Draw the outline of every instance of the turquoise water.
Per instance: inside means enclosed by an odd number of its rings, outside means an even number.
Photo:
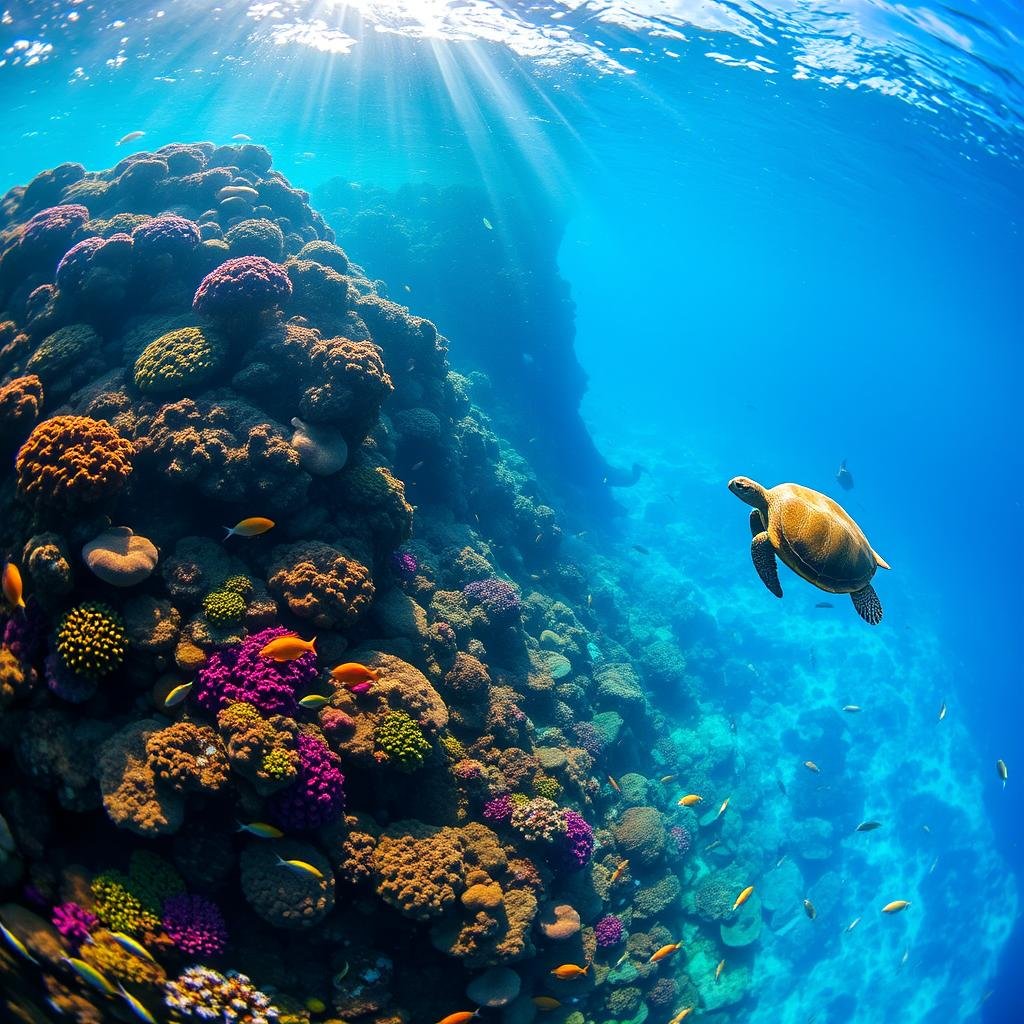
[[[495,438],[482,461],[499,467],[494,485],[450,468],[471,449],[467,440],[418,448],[398,409],[430,404],[402,347],[373,335],[398,386],[373,455],[396,473],[416,511],[409,548],[444,580],[465,543],[538,603],[525,624],[527,649],[566,651],[588,697],[572,709],[580,720],[622,710],[633,731],[592,765],[571,801],[598,831],[594,862],[613,868],[624,851],[611,837],[627,804],[649,805],[693,833],[689,854],[636,872],[637,890],[675,876],[681,893],[654,917],[686,957],[662,964],[678,986],[666,1003],[630,962],[580,949],[609,970],[568,993],[546,979],[560,947],[538,938],[534,955],[508,959],[527,994],[558,994],[553,1021],[667,1020],[690,1004],[697,1019],[795,1024],[1017,1020],[1024,1004],[1019,967],[1020,800],[1015,782],[1022,714],[1021,554],[1015,539],[1021,513],[1022,163],[1022,14],[1014,4],[763,3],[394,3],[19,4],[5,10],[0,81],[8,144],[0,158],[0,187],[10,189],[67,160],[97,172],[170,143],[249,136],[325,218],[365,277],[448,337],[447,357]],[[751,567],[748,511],[725,487],[740,473],[768,486],[793,480],[842,502],[892,569],[873,579],[886,614],[877,629],[860,620],[846,596],[825,594],[780,568],[784,599],[772,598]],[[395,1003],[351,1019],[434,1021],[463,1007],[465,983],[486,966],[434,952],[421,924],[389,921],[372,948],[428,984],[394,983]],[[329,972],[322,959],[364,926],[359,901],[339,869],[338,911],[313,933],[288,933],[292,988],[240,943],[210,963],[242,969],[267,991],[305,999]],[[87,799],[51,828],[59,858],[20,840],[19,873],[3,875],[3,903],[25,903],[28,884],[52,902],[53,877],[73,863],[123,869],[132,835],[108,826],[88,842],[72,839]],[[350,809],[385,824],[430,815],[421,789],[375,778],[342,746]],[[259,515],[252,501],[212,507],[184,483],[184,505],[153,531],[162,554],[218,514]],[[550,882],[545,897],[578,906],[585,930],[605,912],[627,916],[627,931],[647,932],[629,894],[596,901],[577,876]],[[708,882],[756,889],[748,907],[721,927],[693,907]],[[628,664],[648,696],[643,724],[630,720],[627,697],[597,696],[603,667]],[[530,709],[534,748],[571,746],[551,708]],[[332,621],[326,631],[404,658],[384,624],[343,631]],[[517,669],[496,642],[459,639],[503,680]],[[52,795],[8,739],[2,751],[9,778]],[[507,482],[521,500],[554,510],[558,542],[544,513],[509,527]],[[311,516],[287,538],[335,543],[346,529]],[[2,542],[13,559],[39,524],[11,513]],[[483,1014],[512,1024],[540,1013],[524,999]],[[48,416],[82,406],[57,383]],[[105,345],[121,341],[120,312],[98,326]],[[91,521],[49,526],[81,545]],[[161,1021],[170,1010],[146,988],[132,989]],[[363,558],[384,595],[383,549]],[[10,706],[25,716],[46,711],[45,694]],[[216,815],[201,807],[190,828],[217,832]],[[695,813],[675,804],[686,791],[705,797]],[[85,992],[58,963],[52,972],[70,992]],[[428,590],[405,589],[438,621]],[[78,577],[64,604],[96,590]],[[879,913],[894,898],[911,901],[904,914]],[[615,986],[638,992],[636,1001],[610,1002]],[[271,573],[264,555],[236,571]],[[94,999],[105,1019],[127,1004]],[[836,478],[843,459],[854,479],[847,491]],[[22,961],[29,994],[45,991]],[[469,713],[461,743],[483,729]]]

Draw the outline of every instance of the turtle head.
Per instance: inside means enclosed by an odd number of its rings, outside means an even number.
[[[747,504],[765,511],[767,506],[764,488],[759,484],[746,476],[737,476],[730,480],[728,486],[731,492]]]

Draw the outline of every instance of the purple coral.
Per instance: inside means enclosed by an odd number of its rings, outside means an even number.
[[[489,620],[492,625],[510,625],[518,619],[521,611],[521,603],[518,591],[511,583],[496,577],[492,577],[467,584],[463,589],[463,593],[466,598],[482,606]]]
[[[13,614],[4,622],[2,636],[2,645],[10,650],[25,667],[36,663],[41,653],[47,627],[46,621],[34,599],[29,598],[25,608],[20,612]]]
[[[575,738],[580,747],[597,760],[603,752],[606,740],[603,733],[592,722],[583,721],[575,724],[572,730]]]
[[[187,955],[205,957],[219,955],[225,949],[227,942],[227,931],[223,916],[217,906],[206,898],[198,895],[179,894],[170,897],[164,902],[162,923],[165,931],[176,947]]]
[[[418,561],[412,553],[405,551],[399,550],[392,553],[390,561],[392,570],[400,580],[407,581],[414,577],[419,567]]]
[[[623,925],[621,919],[614,915],[606,915],[597,922],[594,929],[597,948],[607,949],[616,946],[623,940]]]
[[[296,738],[300,762],[295,780],[271,799],[271,815],[287,831],[302,831],[318,828],[337,820],[344,811],[344,777],[339,768],[340,762],[336,754],[316,736],[301,734]]]
[[[593,852],[594,846],[594,837],[592,828],[583,816],[573,810],[567,810],[562,814],[565,826],[565,854],[570,865],[576,869],[581,868],[587,864]]]
[[[205,276],[194,296],[193,309],[198,313],[215,318],[254,316],[288,300],[292,293],[292,285],[286,272],[278,265],[262,256],[243,256],[226,261]]]
[[[66,204],[45,209],[36,214],[25,224],[19,246],[23,253],[40,261],[51,259],[55,261],[75,243],[89,217],[89,211],[84,205]]]
[[[510,794],[502,794],[486,802],[483,806],[482,815],[487,821],[506,822],[511,819],[514,809],[514,805]]]
[[[692,843],[691,835],[688,829],[684,826],[676,825],[669,828],[669,833],[675,844],[678,855],[684,855],[690,850]]]
[[[214,714],[233,702],[248,702],[265,714],[281,714],[294,716],[298,710],[295,694],[298,689],[308,689],[318,678],[316,653],[309,652],[290,662],[277,662],[261,657],[259,653],[265,645],[276,637],[288,635],[289,631],[281,627],[271,627],[248,637],[236,645],[213,653],[199,671],[193,695],[200,707]]]
[[[202,240],[198,226],[191,220],[175,215],[166,215],[153,218],[135,227],[132,233],[132,237],[136,254],[139,259],[147,261],[162,256],[178,259],[186,258],[193,253]]]
[[[52,912],[52,921],[57,930],[72,946],[76,948],[86,941],[92,931],[98,925],[98,918],[91,912],[77,903],[70,901],[55,906]]]

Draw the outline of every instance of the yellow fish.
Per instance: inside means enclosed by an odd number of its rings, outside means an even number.
[[[261,517],[250,517],[242,520],[233,527],[223,527],[226,531],[225,540],[233,536],[252,537],[266,533],[275,526],[275,522],[267,518]]]
[[[681,948],[682,944],[680,941],[679,943],[670,943],[663,946],[654,953],[647,963],[651,964],[657,963],[673,954]]]
[[[279,867],[284,867],[296,874],[307,874],[319,880],[324,880],[324,875],[320,870],[310,863],[297,859],[292,859],[286,860],[277,855],[277,863]]]
[[[441,1019],[437,1024],[467,1024],[467,1022],[474,1019],[479,1016],[479,1007],[474,1011],[461,1011],[450,1014]]]
[[[730,802],[731,797],[727,797],[723,802],[716,816],[716,820],[722,816],[728,807]]]
[[[549,996],[537,996],[532,998],[532,1003],[540,1009],[546,1011],[557,1009],[562,1005],[559,1000]]]
[[[947,706],[945,701],[943,701],[940,707],[938,715],[938,721],[943,721],[947,714]]]
[[[335,666],[331,671],[331,676],[335,681],[343,683],[357,683],[367,681],[377,681],[380,676],[380,671],[359,663],[349,662]]]
[[[693,1007],[689,1006],[679,1011],[669,1022],[669,1024],[682,1024],[680,1023],[693,1012]]]
[[[118,982],[118,991],[129,1007],[135,1016],[146,1024],[157,1024],[156,1020],[153,1016],[138,998],[126,991],[122,985]]]
[[[661,777],[659,781],[663,784],[669,783],[675,780],[676,775],[670,774]]]
[[[279,662],[286,662],[293,661],[308,653],[316,653],[315,648],[316,637],[308,641],[294,634],[275,638],[269,642],[259,651],[260,657]]]
[[[893,914],[901,912],[907,909],[912,904],[908,901],[904,900],[896,900],[889,903],[881,909],[884,914]]]
[[[574,964],[565,964],[555,968],[549,972],[559,980],[566,980],[578,978],[587,975],[590,965],[589,963],[584,967],[580,967]]]
[[[262,822],[253,822],[248,824],[239,823],[237,831],[244,831],[261,838],[274,839],[280,838],[285,834],[281,830],[269,824]]]
[[[86,962],[76,958],[62,958],[81,979],[101,993],[108,996],[116,995],[116,989],[100,972]]]
[[[5,600],[13,607],[25,609],[25,602],[23,596],[23,583],[19,568],[12,562],[6,562],[2,577],[2,590]]]
[[[734,911],[744,904],[754,892],[755,886],[751,885],[743,889],[737,897],[733,905],[732,910]]]
[[[703,800],[702,796],[695,794],[689,794],[682,797],[678,802],[678,806],[690,807],[701,803]]]
[[[725,959],[722,959],[716,967],[714,975],[715,980],[716,984],[725,968],[726,964]]]
[[[320,709],[329,703],[328,698],[318,694],[310,694],[298,701],[299,705],[304,708],[310,710]]]
[[[155,962],[154,958],[146,948],[133,938],[122,932],[113,931],[109,933],[111,938],[126,951],[135,956]]]
[[[17,953],[25,959],[33,963],[37,964],[38,962],[31,954],[23,942],[0,922],[0,934],[8,945]]]
[[[804,761],[804,767],[805,767],[812,772],[816,773],[820,773],[820,768],[812,761]]]
[[[1002,781],[1003,787],[1005,788],[1008,776],[1008,771],[1005,762],[1000,758],[996,763],[997,772],[999,777]]]
[[[179,704],[185,700],[194,684],[193,682],[176,685],[166,696],[163,703],[164,708],[171,708]]]
[[[803,905],[806,913],[809,919],[814,920],[816,917],[816,909],[813,904],[809,899],[803,899]]]

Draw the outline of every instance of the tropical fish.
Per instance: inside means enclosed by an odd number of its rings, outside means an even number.
[[[904,952],[899,965],[901,970],[905,966],[909,958],[909,948],[905,948]]]
[[[253,822],[244,824],[239,822],[237,831],[243,831],[261,838],[274,839],[280,838],[285,834],[281,830],[272,825],[262,822]]]
[[[922,824],[922,829],[925,833],[929,833],[930,835],[930,826],[927,824]]]
[[[709,852],[721,845],[721,839],[716,839],[710,843],[704,848],[705,852]]]
[[[652,964],[657,963],[673,954],[681,948],[682,944],[681,942],[667,944],[658,949],[649,959],[648,963]]]
[[[847,713],[857,713],[862,710],[860,706],[851,704],[844,706],[842,710]]]
[[[749,885],[740,892],[733,904],[732,909],[734,912],[747,901],[753,893],[755,888],[753,885]]]
[[[844,490],[851,490],[854,486],[854,480],[847,467],[847,460],[843,459],[835,475],[836,480]]]
[[[81,979],[94,988],[105,995],[111,996],[116,994],[116,989],[99,971],[87,963],[77,958],[62,958]]]
[[[934,873],[936,867],[939,861],[938,855],[933,861],[929,869],[928,874]]]
[[[437,1024],[467,1024],[467,1022],[474,1019],[479,1016],[479,1008],[473,1011],[461,1011],[450,1014],[441,1019]]]
[[[586,598],[588,608],[592,607],[593,601],[593,597],[592,593],[588,593]]]
[[[415,472],[423,468],[425,464],[425,460],[419,460],[410,467],[411,472]]]
[[[246,142],[251,141],[251,137],[249,135],[242,133],[237,133],[231,137],[233,141],[242,141]]]
[[[226,531],[225,540],[233,536],[252,537],[260,535],[267,532],[275,526],[274,521],[263,517],[250,517],[242,520],[233,527],[223,527]]]
[[[335,666],[331,671],[331,676],[336,682],[345,683],[355,683],[367,681],[377,681],[380,676],[380,671],[356,662],[347,662]]]
[[[118,991],[134,1015],[146,1024],[157,1024],[156,1019],[141,1002],[138,998],[126,991],[122,985],[118,982]]]
[[[33,963],[39,963],[29,951],[23,942],[0,922],[0,933],[9,947],[25,959]]]
[[[820,773],[820,768],[812,761],[806,761],[802,764],[809,770],[815,773]]]
[[[718,964],[715,969],[714,976],[716,984],[725,968],[726,964],[726,960],[722,959]]]
[[[6,562],[2,577],[2,590],[5,600],[13,607],[25,609],[25,602],[23,596],[23,583],[19,568],[12,562]]]
[[[893,914],[901,912],[907,909],[912,904],[908,901],[904,900],[896,900],[889,903],[881,909],[884,914]]]
[[[722,816],[728,807],[730,802],[731,797],[727,797],[723,802],[716,816],[716,820]]]
[[[489,231],[493,230],[493,226],[489,219],[483,216],[482,220],[483,226]]]
[[[777,787],[783,796],[787,795],[787,791],[784,782],[780,778],[776,778]]]
[[[856,831],[861,832],[869,832],[881,827],[881,822],[870,820],[862,822],[856,827]]]
[[[815,607],[821,609],[831,609],[835,607],[832,602],[824,601],[815,603]]]
[[[629,865],[629,860],[625,859],[618,863],[609,880],[609,885],[614,885],[619,879]]]
[[[638,544],[631,545],[635,551],[642,555],[649,555],[650,553],[649,549],[642,545]]]
[[[678,802],[678,806],[690,807],[701,803],[703,800],[702,796],[695,794],[689,794],[682,797]]]
[[[947,714],[947,706],[945,700],[941,704],[938,714],[938,721],[943,721]]]
[[[544,1011],[550,1011],[558,1008],[562,1005],[560,1001],[550,996],[537,996],[532,998],[532,1002],[535,1006]]]
[[[324,876],[320,870],[308,862],[297,859],[290,859],[286,860],[277,855],[277,863],[279,867],[284,867],[296,874],[305,874],[313,877],[319,880],[323,880]]]
[[[669,783],[675,780],[676,775],[670,774],[661,777],[659,781],[663,784]]]
[[[622,792],[621,788],[618,782],[610,774],[607,777],[609,783],[615,792],[621,794]]]
[[[813,904],[809,899],[803,899],[803,905],[806,913],[809,919],[814,920],[816,917],[816,909]]]
[[[139,130],[135,130],[126,134],[115,143],[116,148],[124,145],[143,137],[146,132]]]
[[[312,694],[304,697],[297,702],[300,706],[308,710],[313,710],[321,708],[330,703],[328,698],[318,694]]]
[[[861,921],[861,917],[857,917],[849,924],[845,930],[846,934],[847,933],[851,932],[859,923]]]
[[[373,683],[368,680],[353,684],[348,687],[349,692],[355,695],[361,695],[367,693],[372,689]]]
[[[164,708],[171,708],[183,702],[186,698],[193,687],[194,682],[190,682],[177,685],[171,689],[164,699],[163,704]]]
[[[682,1024],[680,1023],[693,1012],[693,1007],[689,1006],[679,1011],[669,1022],[669,1024]]]
[[[316,653],[315,648],[316,637],[307,641],[296,635],[291,634],[273,639],[262,648],[259,653],[261,657],[278,662],[286,662],[293,661],[308,653]]]
[[[574,964],[565,964],[557,967],[550,971],[552,975],[561,980],[566,980],[578,978],[587,975],[590,966],[589,962],[586,966],[580,967]]]
[[[1006,764],[1002,759],[998,759],[996,763],[996,767],[999,778],[1002,780],[1003,786],[1005,788],[1008,776],[1008,772]]]
[[[629,959],[630,955],[628,951],[625,951],[619,958],[616,962],[614,966],[619,967]]]
[[[122,932],[112,930],[109,934],[112,939],[125,950],[134,956],[154,962],[154,958],[150,952],[136,940],[130,936]]]

